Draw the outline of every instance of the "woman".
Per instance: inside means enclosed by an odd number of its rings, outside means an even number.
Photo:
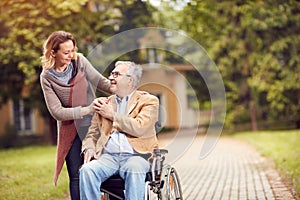
[[[76,52],[76,41],[72,34],[62,31],[56,31],[51,34],[45,42],[43,48],[42,64],[43,70],[40,76],[41,85],[47,107],[52,116],[58,121],[58,135],[57,148],[56,169],[54,178],[55,186],[65,160],[70,181],[70,191],[71,199],[75,200],[79,199],[79,176],[78,172],[79,168],[83,163],[83,159],[80,155],[82,141],[89,127],[92,115],[94,111],[92,103],[95,97],[95,87],[105,92],[109,92],[110,82],[98,72],[82,54]]]

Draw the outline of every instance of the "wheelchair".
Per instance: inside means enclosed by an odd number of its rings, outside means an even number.
[[[151,164],[150,171],[146,175],[145,182],[146,180],[145,191],[145,196],[144,200],[182,200],[183,198],[179,177],[177,173],[175,168],[168,164],[164,164],[165,156],[169,151],[165,149],[154,149],[153,153],[153,157],[151,159]],[[115,175],[103,182],[100,189],[102,193],[102,200],[120,200],[125,199],[124,194],[124,181],[119,175]]]

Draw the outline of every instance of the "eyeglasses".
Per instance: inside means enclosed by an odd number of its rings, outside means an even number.
[[[110,73],[110,76],[114,77],[112,78],[117,78],[119,76],[125,76],[130,77],[130,75],[126,74],[121,74],[121,73],[117,71],[114,71]]]

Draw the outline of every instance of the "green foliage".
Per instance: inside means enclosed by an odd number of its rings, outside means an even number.
[[[300,27],[300,3],[297,1],[270,1],[266,0],[244,1],[235,0],[233,1],[222,1],[215,0],[211,1],[192,1],[182,10],[177,19],[181,19],[180,28],[184,30],[193,38],[206,49],[219,68],[223,77],[225,83],[228,106],[227,124],[235,123],[236,119],[242,117],[244,112],[240,112],[242,106],[244,111],[255,110],[257,118],[278,118],[283,115],[295,121],[299,120],[300,106],[299,107],[300,95],[295,97],[295,93],[300,94],[300,89],[299,85],[300,77],[300,69],[299,46],[300,37],[299,33]]]
[[[300,131],[291,130],[293,131],[277,131],[245,132],[234,135],[234,137],[245,140],[256,147],[261,154],[275,162],[275,168],[279,169],[282,176],[288,178],[292,183],[295,188],[298,195],[300,194],[300,168],[299,170],[300,162],[300,148],[299,144],[300,138]]]
[[[91,1],[85,0],[70,0],[66,1],[62,0],[43,1],[35,0],[0,0],[0,72],[1,76],[0,81],[0,107],[10,99],[24,99],[31,108],[38,108],[45,120],[52,119],[46,107],[39,81],[39,75],[41,71],[41,64],[40,57],[42,54],[42,44],[53,31],[64,30],[72,33],[77,40],[79,51],[86,54],[90,48],[96,45],[110,35],[114,34],[113,26],[118,23],[122,16],[115,7],[119,5],[119,1],[101,0],[102,1],[95,0]],[[92,5],[95,5],[96,10],[91,10]],[[101,6],[98,6],[99,2],[101,2]]]
[[[210,101],[209,92],[207,86],[198,71],[188,71],[187,73],[186,71],[186,76],[189,83],[192,87],[193,88],[193,92],[195,92],[197,96],[197,99],[190,99],[189,101],[191,105],[189,106],[196,110],[199,109],[204,110],[209,109],[211,108]],[[194,93],[189,92],[191,89],[188,91],[188,98],[192,98],[194,97]],[[200,102],[200,105],[197,104]],[[198,106],[199,106],[201,107],[199,108]]]
[[[41,102],[42,96],[36,91],[41,91],[39,84],[39,74],[41,70],[40,56],[42,55],[42,46],[47,37],[54,31],[63,30],[73,33],[78,42],[79,51],[86,53],[90,44],[97,44],[107,37],[107,34],[113,35],[112,28],[114,24],[110,21],[120,17],[120,15],[111,16],[117,12],[111,12],[114,8],[114,4],[109,1],[102,1],[103,10],[96,12],[91,11],[87,4],[88,0],[71,0],[67,1],[59,0],[47,1],[29,0],[25,1],[21,0],[2,0],[0,3],[0,17],[1,21],[0,26],[1,30],[0,45],[0,67],[1,77],[0,86],[4,89],[0,91],[0,105],[6,102],[7,98],[21,98],[22,91],[23,87],[29,84],[33,84],[37,87],[36,90],[30,90],[31,94],[28,95]],[[13,92],[10,88],[14,88]]]
[[[16,99],[20,98],[24,85],[33,82],[35,90],[31,90],[27,98],[33,99],[32,106],[40,107],[43,113],[46,113],[38,79],[40,71],[40,57],[42,53],[42,44],[51,32],[58,30],[65,30],[73,33],[78,42],[79,51],[87,54],[90,49],[105,39],[114,34],[131,28],[144,27],[154,23],[162,27],[184,31],[206,49],[218,67],[225,83],[227,99],[227,124],[234,124],[240,119],[247,120],[246,112],[255,111],[257,120],[278,119],[283,116],[300,124],[300,86],[300,59],[299,55],[300,37],[300,1],[277,1],[265,0],[243,1],[238,0],[228,1],[211,0],[199,1],[194,0],[187,3],[182,0],[162,1],[159,7],[155,8],[148,3],[138,0],[121,1],[115,0],[71,0],[67,1],[59,0],[48,1],[28,0],[1,0],[0,5],[0,88],[0,106],[10,98]],[[197,93],[198,101],[206,105],[210,98],[206,88],[202,84],[200,79],[195,78],[191,73],[187,75],[193,88]],[[126,59],[130,59],[139,62],[138,52],[134,51],[122,56]],[[168,61],[180,62],[183,61],[171,55],[167,54]],[[187,56],[194,57],[192,50]],[[118,45],[126,47],[126,43]]]
[[[152,10],[153,12],[154,8],[149,4],[146,4],[146,3],[140,0],[134,0],[130,1],[122,1],[118,7],[122,15],[122,19],[119,24],[119,28],[120,29],[115,32],[118,33],[132,29],[138,28],[142,28],[150,26],[153,26]],[[129,52],[116,59],[125,60],[131,60],[137,63],[139,63],[143,62],[139,50],[135,50],[130,52]],[[132,46],[132,44],[128,44],[129,41],[125,40],[118,44],[117,49],[125,49],[129,46]],[[133,35],[131,36],[135,38],[137,37],[142,37],[142,35]],[[136,42],[135,46],[139,46],[138,42],[138,38],[137,38]]]
[[[54,186],[53,179],[55,164],[55,154],[56,148],[53,146],[45,146],[41,147],[38,146],[34,147],[28,147],[20,149],[0,150],[0,199],[12,200],[19,199],[29,200],[34,199],[65,199],[68,195],[68,180],[65,166],[63,169],[56,187]]]
[[[153,21],[151,12],[155,9],[148,4],[146,4],[140,0],[132,1],[132,3],[124,2],[123,1],[123,5],[119,7],[123,15],[123,19],[121,24],[120,25],[120,31],[123,31],[135,28],[146,27],[154,22]]]
[[[142,27],[152,22],[150,18],[151,16],[150,6],[139,0],[130,0],[126,1],[112,0],[53,0],[49,1],[31,0],[0,0],[0,72],[1,76],[0,81],[0,107],[10,99],[23,99],[29,102],[31,108],[38,108],[40,112],[48,121],[51,117],[45,105],[44,99],[39,81],[39,75],[41,71],[41,64],[40,57],[42,54],[42,46],[47,37],[54,31],[61,30],[67,31],[72,33],[76,39],[79,52],[87,55],[90,50],[101,42],[119,31],[118,27],[122,26],[123,30],[130,28]],[[137,55],[135,52],[131,55]],[[119,44],[125,46],[127,44]]]
[[[1,11],[2,11],[0,16],[3,22],[3,26],[4,30],[0,39],[1,49],[0,53],[3,64],[11,65],[16,64],[18,69],[24,73],[26,82],[31,82],[35,77],[35,71],[38,66],[40,66],[40,59],[42,44],[45,39],[51,30],[50,25],[56,21],[62,20],[66,17],[73,13],[79,12],[82,5],[86,3],[86,1],[75,0],[71,1],[63,1],[59,0],[53,1],[46,1],[48,2],[33,0],[24,1],[18,0],[3,0],[0,4]],[[63,28],[61,27],[54,27],[55,28]]]

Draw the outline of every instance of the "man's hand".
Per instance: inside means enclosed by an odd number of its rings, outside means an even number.
[[[107,105],[109,103],[109,99],[106,97],[101,97],[94,99],[93,103],[93,107],[95,110],[99,109],[102,103],[105,102]]]
[[[97,161],[97,157],[95,151],[92,149],[87,149],[84,154],[84,164],[85,164],[89,162],[92,160],[96,159]]]
[[[100,97],[102,98],[98,98],[93,101],[94,105],[95,112],[99,114],[105,118],[109,119],[109,120],[113,121],[114,113],[112,105],[110,104],[109,103],[108,99],[104,97]]]

